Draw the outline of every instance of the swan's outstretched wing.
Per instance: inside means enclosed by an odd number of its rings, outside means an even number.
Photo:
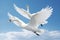
[[[32,18],[31,17],[31,14],[22,8],[17,7],[14,3],[14,7],[17,12],[21,15],[27,18],[28,19]]]
[[[8,12],[9,20],[9,21],[14,23],[15,24],[20,27],[21,25],[21,27],[25,27],[26,24],[21,20],[18,18],[14,16],[9,13]]]
[[[29,24],[29,25],[34,27],[37,26],[37,28],[40,24],[44,24],[48,22],[46,21],[52,14],[52,10],[54,10],[50,7],[45,7],[47,8],[44,8],[40,11],[33,15]]]

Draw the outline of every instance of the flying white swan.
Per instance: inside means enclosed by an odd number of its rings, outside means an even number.
[[[42,31],[39,29],[38,28],[40,24],[41,26],[45,24],[47,24],[48,21],[46,20],[52,15],[53,9],[54,8],[48,7],[44,8],[40,11],[36,13],[30,14],[28,7],[27,6],[27,11],[23,9],[18,7],[14,4],[14,7],[17,12],[23,16],[30,20],[31,21],[27,24],[25,23],[20,19],[14,16],[9,13],[8,12],[9,20],[9,21],[14,23],[18,26],[30,31],[34,32],[35,34],[39,36],[39,33]]]

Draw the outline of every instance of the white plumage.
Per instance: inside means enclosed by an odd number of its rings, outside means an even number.
[[[48,23],[47,19],[52,15],[53,9],[52,7],[48,7],[44,8],[40,11],[32,14],[31,15],[28,9],[27,11],[23,9],[18,7],[14,4],[14,7],[17,12],[21,15],[30,20],[31,21],[27,24],[26,25],[23,21],[16,17],[11,15],[9,12],[8,15],[11,21],[16,24],[16,25],[21,27],[25,29],[33,32],[38,35],[40,35],[38,33],[42,32],[38,29],[39,25],[43,25]]]

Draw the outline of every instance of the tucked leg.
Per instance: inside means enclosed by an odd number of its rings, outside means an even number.
[[[33,32],[38,36],[40,36],[37,32]]]
[[[43,26],[43,24],[40,25]]]

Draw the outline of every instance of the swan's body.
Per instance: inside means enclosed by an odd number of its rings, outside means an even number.
[[[47,19],[51,16],[52,12],[53,9],[51,7],[47,7],[36,13],[32,14],[31,15],[28,8],[27,11],[21,8],[18,8],[15,4],[14,6],[15,10],[19,13],[21,13],[19,14],[30,20],[31,21],[27,24],[26,25],[23,21],[16,17],[11,15],[12,14],[8,13],[10,20],[11,21],[16,24],[16,25],[21,27],[25,29],[33,32],[38,35],[40,34],[37,34],[41,32],[38,28],[39,25],[41,25],[47,24]]]

